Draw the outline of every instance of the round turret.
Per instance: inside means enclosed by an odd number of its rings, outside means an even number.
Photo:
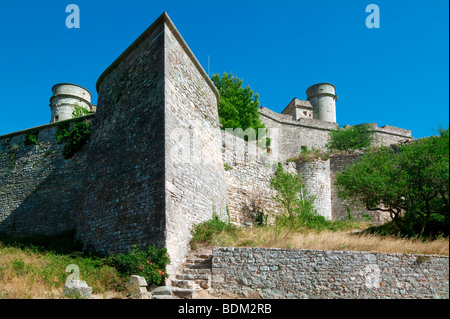
[[[61,83],[53,86],[52,91],[54,95],[50,98],[51,116],[51,122],[56,122],[73,118],[73,111],[75,110],[75,106],[81,107],[89,111],[92,111],[93,107],[90,102],[91,100],[91,93],[86,89],[78,85],[67,83]]]
[[[306,92],[307,96],[307,100],[310,102],[314,109],[314,113],[313,118],[324,121],[336,123],[336,103],[337,95],[335,95],[335,88],[332,84],[326,83],[320,83],[312,86],[308,88]]]

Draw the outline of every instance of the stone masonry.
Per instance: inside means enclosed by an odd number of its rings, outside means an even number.
[[[259,212],[278,212],[269,183],[279,161],[291,171],[301,173],[309,192],[316,196],[316,206],[319,213],[330,219],[347,219],[349,204],[338,199],[333,183],[336,175],[358,158],[350,156],[333,157],[325,161],[319,160],[306,163],[287,163],[287,159],[298,155],[302,147],[324,148],[330,130],[338,127],[336,123],[311,118],[314,110],[312,103],[294,100],[291,108],[299,107],[307,113],[296,118],[288,114],[279,114],[263,107],[259,111],[262,120],[268,129],[272,142],[269,148],[260,148],[221,130],[217,107],[219,93],[165,12],[104,71],[97,81],[98,105],[92,108],[97,113],[80,118],[65,120],[67,124],[86,120],[93,121],[88,143],[69,160],[62,157],[63,145],[57,143],[55,136],[58,122],[0,136],[0,232],[16,236],[39,234],[55,234],[65,231],[74,231],[87,250],[106,253],[127,251],[134,243],[143,248],[151,244],[167,248],[171,259],[168,273],[173,275],[186,256],[194,225],[211,218],[214,213],[239,225],[251,225]],[[372,123],[379,143],[387,145],[411,138],[411,131],[388,126],[380,127]],[[37,131],[37,145],[25,145],[26,136]],[[372,212],[373,221],[381,222],[385,220]],[[365,210],[350,208],[360,217]]]
[[[333,299],[337,298],[344,299],[422,299],[449,298],[449,261],[448,256],[396,254],[348,251],[299,250],[272,248],[219,248],[213,248],[212,273],[211,284],[216,294],[236,294],[242,297],[261,298],[268,298]]]

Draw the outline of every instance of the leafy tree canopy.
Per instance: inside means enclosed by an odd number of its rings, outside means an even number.
[[[259,117],[258,109],[260,104],[258,100],[259,96],[258,93],[254,93],[252,89],[248,86],[244,88],[242,85],[244,81],[231,74],[224,72],[221,78],[218,74],[212,75],[212,80],[219,92],[220,96],[220,100],[218,104],[218,111],[220,119],[220,123],[223,125],[222,129],[233,128],[233,129],[240,128],[244,131],[249,128],[254,128],[257,135],[259,128],[265,128]]]
[[[339,128],[330,131],[330,139],[326,147],[331,151],[343,151],[351,149],[358,149],[367,148],[371,146],[374,132],[371,127],[367,124],[360,124],[362,125],[353,126],[346,128]]]
[[[383,210],[389,212],[393,220],[403,235],[411,236],[434,235],[442,234],[448,236],[449,216],[449,128],[440,130],[440,136],[434,136],[416,140],[408,144],[394,147],[383,147],[378,151],[366,153],[362,156],[361,160],[353,164],[345,171],[337,176],[336,183],[340,190],[339,196],[346,199],[351,199],[364,203],[368,210]]]

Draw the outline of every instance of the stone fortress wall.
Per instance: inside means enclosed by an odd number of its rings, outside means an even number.
[[[217,112],[218,92],[165,12],[101,75],[97,83],[98,105],[89,107],[97,113],[83,118],[65,120],[71,123],[88,118],[92,123],[91,134],[87,143],[73,158],[65,160],[62,156],[63,145],[56,142],[56,113],[52,113],[52,123],[38,127],[38,145],[24,145],[25,137],[32,129],[0,136],[0,231],[19,236],[35,234],[52,234],[75,229],[77,238],[81,240],[87,249],[103,252],[127,250],[133,243],[144,247],[151,244],[168,248],[172,262],[168,270],[172,275],[186,256],[193,226],[210,218],[214,213],[237,224],[251,225],[258,211],[278,212],[269,183],[279,161],[290,171],[302,174],[309,192],[317,196],[316,206],[320,214],[330,219],[347,219],[348,204],[338,199],[333,185],[334,177],[358,156],[332,157],[326,161],[316,161],[305,163],[286,163],[286,159],[298,155],[302,146],[323,148],[327,142],[329,130],[339,127],[336,123],[314,118],[314,100],[293,104],[307,110],[306,117],[295,118],[290,114],[279,114],[261,106],[259,113],[274,140],[270,150],[258,148],[221,130]],[[389,144],[411,138],[411,131],[385,126],[381,128],[373,125],[382,144]],[[326,113],[333,100],[328,100],[322,105]]]
[[[79,204],[84,181],[84,174],[87,154],[84,150],[78,151],[72,159],[66,161],[62,156],[64,145],[57,143],[55,136],[57,128],[57,123],[53,123],[34,128],[0,136],[0,231],[15,236],[26,236],[36,234],[55,234],[76,229],[76,208]],[[25,145],[25,137],[35,130],[39,132],[37,136],[38,145]],[[81,118],[66,121],[72,125],[77,121],[88,119],[92,120],[95,115],[89,115]]]

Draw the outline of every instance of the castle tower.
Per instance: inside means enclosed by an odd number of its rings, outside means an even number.
[[[93,111],[93,107],[90,102],[91,100],[91,93],[86,89],[78,85],[67,83],[61,83],[53,86],[52,89],[53,96],[50,98],[51,116],[51,123],[69,119],[73,117],[74,106],[76,105],[85,109],[89,111]]]
[[[314,119],[330,122],[336,123],[336,110],[335,106],[337,97],[335,94],[335,88],[332,84],[326,83],[320,83],[312,86],[308,88],[306,92],[307,96],[307,100],[310,102],[314,109]]]

